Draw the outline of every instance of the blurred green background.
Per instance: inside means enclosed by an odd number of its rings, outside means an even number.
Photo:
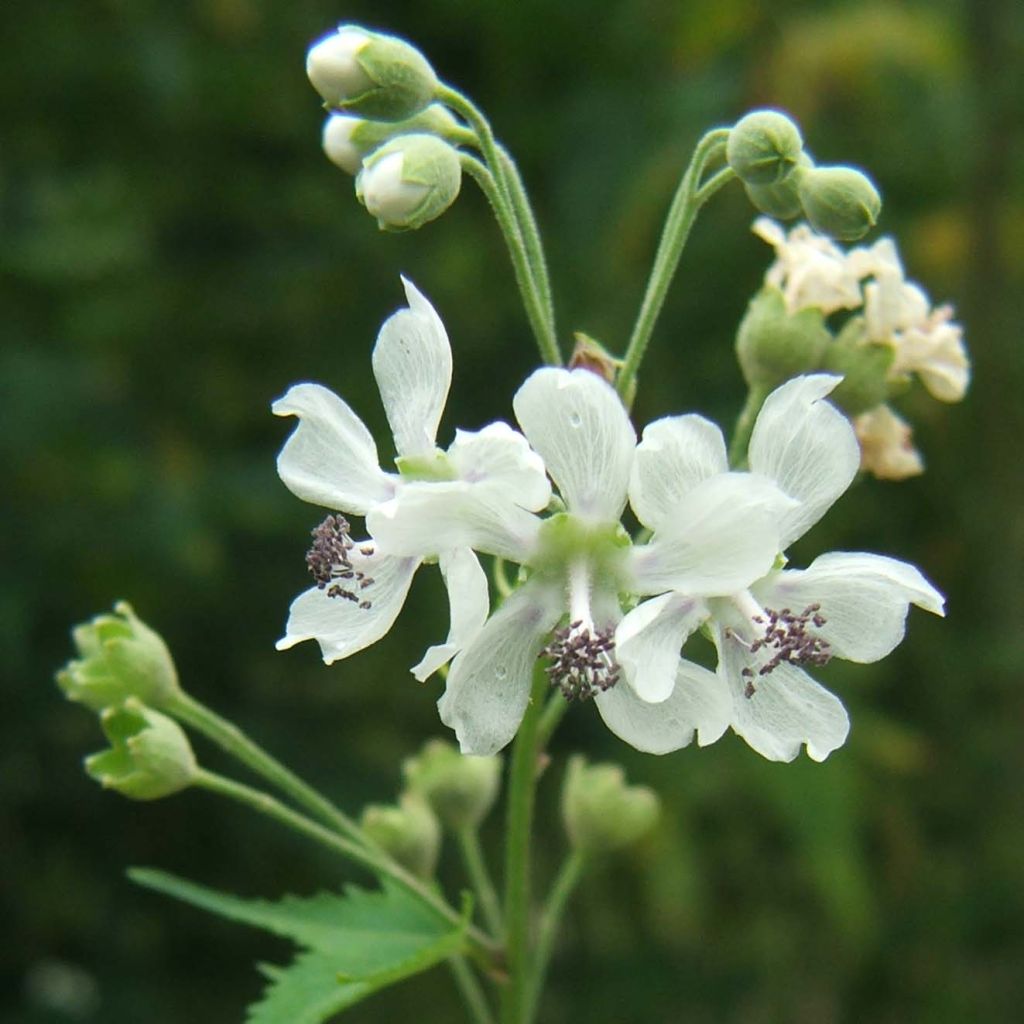
[[[958,306],[976,369],[966,403],[907,402],[929,472],[902,485],[865,481],[794,552],[799,563],[828,548],[876,550],[920,564],[950,598],[946,622],[913,612],[908,641],[880,665],[831,665],[820,675],[850,706],[852,737],[826,764],[769,765],[734,737],[659,759],[638,755],[611,737],[587,707],[570,714],[554,746],[616,761],[664,795],[667,811],[656,837],[585,883],[570,913],[542,1019],[553,1022],[944,1022],[1020,1020],[1024,994],[1024,697],[1022,693],[1022,250],[1024,246],[1023,7],[1008,0],[759,4],[753,0],[520,3],[203,0],[49,0],[0,8],[0,399],[4,474],[0,814],[0,1019],[8,1023],[236,1021],[261,988],[252,960],[283,960],[287,946],[131,887],[123,868],[148,864],[248,895],[305,892],[339,881],[337,862],[203,793],[141,806],[101,792],[80,772],[80,757],[102,745],[94,717],[59,699],[51,673],[70,653],[68,627],[125,597],[168,638],[191,692],[229,715],[350,809],[393,796],[400,760],[442,729],[433,706],[441,684],[419,687],[406,670],[448,628],[438,574],[421,573],[398,629],[372,650],[325,670],[313,644],[275,654],[290,599],[307,584],[302,555],[320,512],[292,497],[275,477],[274,457],[290,426],[269,415],[270,401],[299,379],[339,389],[382,438],[385,423],[368,366],[377,326],[401,301],[398,272],[409,274],[437,305],[455,345],[455,381],[441,436],[511,414],[511,394],[536,361],[498,232],[472,185],[444,219],[411,236],[381,235],[319,149],[320,107],[302,72],[306,46],[339,19],[361,21],[414,39],[442,75],[480,101],[522,164],[549,244],[563,340],[577,327],[620,349],[632,323],[669,195],[698,135],[756,105],[782,105],[798,118],[816,157],[869,167],[887,199],[880,230],[898,236],[910,277]],[[741,189],[730,186],[698,222],[642,375],[636,422],[691,409],[730,423],[743,396],[730,338],[769,261]],[[425,1024],[460,1019],[448,976],[440,970],[361,1004],[353,1019],[382,1023],[410,1013]],[[554,774],[540,792],[539,873],[549,879],[562,850]]]

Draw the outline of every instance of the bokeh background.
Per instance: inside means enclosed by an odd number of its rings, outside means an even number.
[[[913,612],[908,642],[878,666],[830,665],[821,675],[849,704],[851,740],[826,763],[767,764],[734,737],[659,759],[637,755],[609,735],[589,708],[569,715],[554,748],[617,761],[663,794],[667,810],[656,836],[585,883],[569,917],[542,1019],[554,1022],[998,1022],[1019,1020],[1024,996],[1024,693],[1022,686],[1022,317],[1024,198],[1021,73],[1024,9],[1010,0],[800,3],[747,0],[521,3],[204,0],[49,0],[0,8],[0,390],[3,497],[0,672],[0,1019],[11,1023],[236,1021],[262,987],[251,961],[285,959],[287,946],[136,889],[123,877],[127,864],[151,865],[248,895],[306,892],[356,876],[293,837],[200,793],[141,806],[101,792],[80,772],[80,757],[102,745],[94,717],[60,700],[51,673],[70,653],[68,627],[125,597],[168,638],[190,690],[234,719],[350,809],[394,795],[401,759],[442,730],[433,705],[441,684],[415,685],[406,669],[448,627],[437,574],[419,577],[399,628],[371,651],[326,670],[313,645],[275,654],[290,598],[307,584],[302,555],[319,511],[294,499],[276,478],[273,459],[290,426],[269,415],[270,401],[299,379],[332,385],[385,437],[368,358],[378,325],[401,301],[398,272],[410,274],[443,314],[455,347],[455,381],[441,436],[511,414],[510,395],[536,361],[499,235],[473,186],[442,220],[410,236],[381,235],[319,149],[320,107],[302,72],[306,45],[338,20],[357,20],[415,39],[443,75],[481,102],[523,166],[549,244],[563,339],[576,327],[620,348],[632,323],[669,195],[698,135],[760,104],[790,109],[819,159],[860,163],[874,174],[887,200],[880,230],[898,235],[910,277],[957,305],[976,364],[970,397],[957,407],[909,397],[928,474],[900,485],[862,482],[793,553],[800,562],[827,548],[877,550],[920,564],[950,597],[946,622]],[[642,375],[636,421],[689,409],[729,422],[743,397],[730,340],[769,259],[740,188],[729,187],[698,222]],[[440,970],[361,1004],[354,1019],[380,1023],[414,1013],[423,1024],[459,1019],[450,979]],[[561,853],[555,772],[541,790],[539,877],[550,878]]]

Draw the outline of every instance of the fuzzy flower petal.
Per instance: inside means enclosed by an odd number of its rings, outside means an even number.
[[[860,450],[854,431],[846,417],[824,399],[839,383],[840,377],[816,374],[794,378],[772,392],[763,405],[754,427],[749,448],[749,462],[752,470],[775,481],[784,492],[800,502],[783,516],[780,526],[781,551],[815,524],[854,479],[860,463]]]
[[[636,437],[626,411],[614,390],[597,375],[582,369],[572,371],[547,367],[534,372],[520,388],[513,401],[516,416],[531,446],[539,453],[570,511],[578,517],[594,521],[616,521],[625,505]]]
[[[457,430],[455,440],[448,448],[447,454],[460,479],[471,483],[487,481],[502,489],[510,501],[521,507],[535,512],[544,509],[550,501],[551,489],[542,459],[530,447],[525,438],[506,423],[498,421],[490,424],[476,432]]]
[[[644,429],[641,442],[637,446],[629,488],[630,504],[642,524],[656,531],[673,515],[680,500],[704,479],[728,471],[728,461],[725,441],[719,426],[698,415],[693,414],[660,419],[651,423]]]
[[[277,461],[279,475],[291,492],[305,501],[363,516],[375,503],[388,500],[394,492],[396,478],[382,471],[379,466],[376,446],[367,428],[346,403],[327,388],[310,382],[292,386],[285,395],[273,403],[272,410],[276,416],[299,416],[299,424],[284,445]]]

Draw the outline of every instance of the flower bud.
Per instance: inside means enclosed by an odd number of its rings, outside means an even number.
[[[796,166],[802,151],[803,143],[798,127],[790,118],[780,112],[772,110],[753,111],[740,119],[730,131],[726,146],[726,158],[728,163],[745,184],[759,186],[773,185],[787,178]]]
[[[148,705],[159,707],[181,692],[171,655],[161,637],[137,618],[128,602],[118,602],[112,614],[105,614],[75,628],[72,635],[80,657],[71,661],[57,673],[57,682],[67,697],[97,711],[122,702],[129,697],[136,697]]]
[[[418,794],[404,793],[399,800],[399,805],[369,805],[363,811],[360,824],[367,835],[397,861],[419,878],[432,878],[435,872],[440,851],[441,833],[438,821],[428,804]]]
[[[751,301],[738,330],[736,345],[737,356],[747,385],[772,388],[800,374],[817,368],[831,338],[820,309],[809,306],[794,313],[787,312],[783,293],[773,286],[765,286]]]
[[[395,137],[416,132],[436,135],[444,138],[459,127],[454,117],[442,104],[433,104],[412,118],[396,122],[370,120],[351,115],[331,113],[324,123],[322,135],[322,146],[327,157],[340,168],[353,175],[359,172],[364,158],[381,145]]]
[[[412,117],[432,103],[438,84],[435,73],[423,55],[411,45],[393,36],[372,32],[357,26],[344,25],[315,43],[308,51],[306,69],[310,81],[329,107],[387,121],[397,121]]]
[[[781,181],[772,184],[762,185],[744,184],[744,188],[753,206],[763,213],[780,220],[788,220],[797,218],[802,214],[803,210],[799,194],[799,181],[803,174],[815,165],[808,153],[804,152],[799,155],[797,165],[789,175]]]
[[[617,373],[622,361],[615,357],[599,342],[579,330],[574,335],[575,343],[568,365],[569,370],[580,368],[585,369],[600,377],[609,384],[614,385]]]
[[[588,765],[583,757],[577,755],[570,759],[562,795],[563,820],[572,847],[584,853],[600,853],[617,849],[637,840],[654,825],[659,813],[659,802],[655,793],[647,787],[626,785],[623,771],[618,765]]]
[[[430,740],[423,748],[419,755],[406,761],[403,766],[403,774],[410,789],[419,794],[427,801],[443,824],[453,831],[477,828],[493,806],[498,794],[502,764],[499,756],[470,756],[461,754],[454,746],[442,740]]]
[[[191,785],[199,770],[187,737],[175,721],[149,708],[135,698],[129,698],[119,705],[108,707],[101,713],[101,725],[111,745],[111,749],[86,757],[85,766],[87,773],[106,788],[111,788],[133,799],[149,800],[171,795]]]
[[[890,371],[895,355],[893,348],[886,344],[872,343],[867,338],[863,318],[854,316],[826,349],[820,366],[825,371],[842,375],[843,379],[830,395],[830,399],[849,416],[856,416],[885,402],[899,384],[892,381]]]
[[[356,179],[356,195],[369,212],[376,217],[381,230],[403,230],[416,229],[438,217],[450,207],[458,195],[461,184],[461,167],[458,154],[454,147],[432,135],[415,133],[394,138],[367,157]]]
[[[814,167],[801,175],[798,184],[800,199],[807,218],[814,229],[838,240],[856,240],[864,236],[876,223],[881,211],[881,197],[870,179],[862,172],[851,166]]]

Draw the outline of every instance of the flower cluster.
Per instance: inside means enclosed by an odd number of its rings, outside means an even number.
[[[907,281],[894,240],[884,237],[870,246],[844,251],[827,238],[800,224],[786,233],[776,222],[761,217],[754,223],[754,232],[775,248],[776,259],[766,274],[764,291],[755,303],[776,303],[776,318],[769,322],[756,304],[741,330],[740,355],[749,378],[779,371],[779,348],[801,361],[797,372],[821,369],[842,373],[846,379],[833,397],[851,417],[861,448],[861,468],[883,479],[901,479],[923,472],[923,462],[911,439],[911,428],[889,405],[915,377],[934,398],[947,403],[961,401],[969,384],[970,367],[960,325],[954,322],[951,306],[934,307],[919,285]],[[826,328],[824,319],[841,310],[853,313],[834,338]]]
[[[396,473],[382,470],[370,432],[342,399],[315,383],[298,384],[273,405],[275,413],[300,419],[278,458],[279,475],[296,495],[333,511],[318,529],[309,559],[315,584],[294,601],[281,648],[315,638],[327,663],[349,656],[383,636],[398,615],[417,567],[437,561],[449,592],[451,627],[446,641],[430,649],[412,672],[421,681],[451,661],[438,710],[466,753],[491,755],[512,740],[527,706],[536,663],[546,656],[551,683],[572,701],[592,701],[609,729],[638,749],[658,754],[715,741],[730,727],[765,757],[789,761],[804,746],[819,761],[844,742],[849,726],[843,705],[803,670],[836,657],[865,662],[880,659],[901,641],[910,603],[942,615],[943,598],[913,566],[877,555],[841,552],[820,557],[806,570],[785,569],[784,551],[822,516],[853,480],[861,458],[856,436],[847,418],[825,399],[840,381],[829,373],[797,377],[770,393],[752,430],[748,471],[731,470],[719,427],[696,414],[664,418],[648,425],[639,441],[619,396],[605,380],[586,369],[539,368],[516,392],[513,406],[519,430],[499,421],[476,432],[459,431],[446,451],[436,447],[436,435],[451,380],[451,351],[442,322],[426,299],[406,281],[407,306],[383,324],[373,352],[373,367],[397,450]],[[518,564],[521,583],[492,614],[480,554]],[[719,655],[715,672],[683,656],[685,641],[699,629],[712,639]],[[349,537],[348,521],[333,512],[365,517],[367,539]],[[633,539],[620,522],[628,504],[644,530]]]

